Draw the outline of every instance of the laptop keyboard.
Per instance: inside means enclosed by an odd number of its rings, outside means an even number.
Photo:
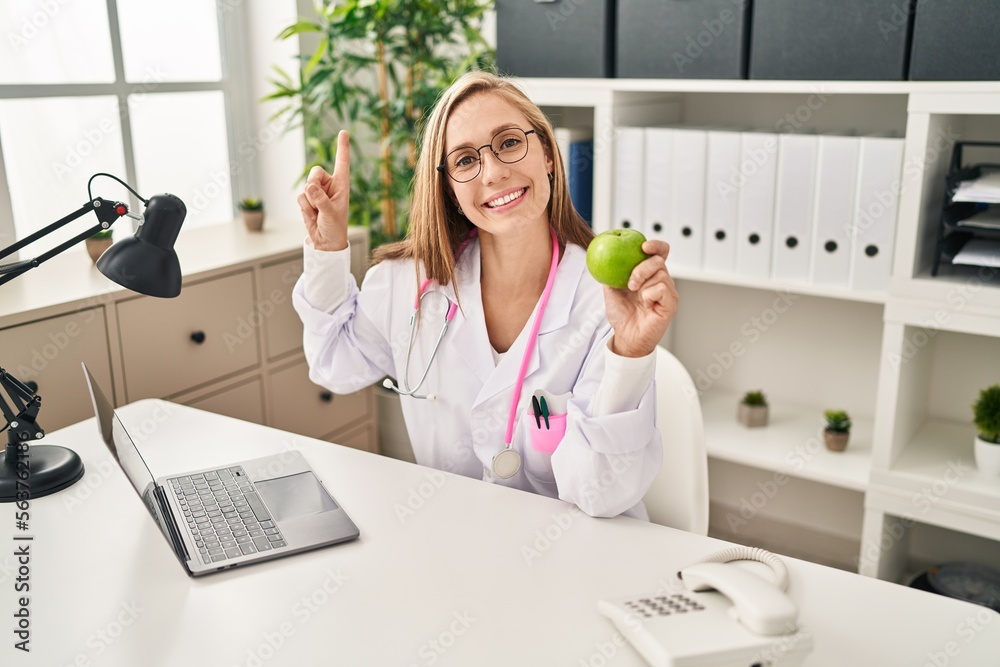
[[[265,507],[252,483],[242,468],[236,466],[203,473],[169,479],[172,490],[183,512],[183,516],[198,549],[201,562],[207,564],[287,546],[286,542]]]

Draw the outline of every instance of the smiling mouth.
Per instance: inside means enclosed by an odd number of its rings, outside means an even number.
[[[490,201],[484,205],[488,208],[496,208],[507,204],[523,196],[527,189],[528,188],[523,188],[520,190]]]

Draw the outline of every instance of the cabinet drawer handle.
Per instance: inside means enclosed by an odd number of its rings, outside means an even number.
[[[195,343],[200,345],[205,341],[206,337],[205,333],[202,331],[196,331],[190,334],[190,339]]]
[[[321,401],[328,403],[332,402],[333,398],[333,393],[328,391],[324,391],[319,394]]]

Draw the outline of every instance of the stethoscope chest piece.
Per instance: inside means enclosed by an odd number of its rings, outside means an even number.
[[[501,479],[508,479],[516,475],[520,468],[521,464],[521,457],[516,451],[509,447],[505,447],[493,457],[492,464],[492,471],[495,476]]]

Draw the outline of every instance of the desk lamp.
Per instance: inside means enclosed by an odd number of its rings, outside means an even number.
[[[141,221],[135,235],[113,245],[101,255],[96,266],[105,276],[126,288],[146,295],[169,298],[177,296],[181,290],[181,269],[173,246],[186,215],[185,204],[175,195],[161,194],[146,200],[117,177],[103,173],[94,175],[88,183],[88,201],[82,207],[57,221],[0,251],[0,260],[92,211],[96,214],[98,224],[50,250],[32,259],[0,265],[0,286],[98,232],[108,229],[124,215]],[[28,444],[44,437],[44,430],[35,422],[42,402],[33,383],[23,383],[0,367],[0,406],[8,431],[7,446],[0,465],[0,503],[42,497],[69,487],[84,476],[84,466],[78,454],[62,446]],[[91,196],[91,184],[96,176],[107,176],[121,183],[145,205],[144,217],[130,213],[126,204]],[[4,392],[9,396],[13,409],[4,398]]]

